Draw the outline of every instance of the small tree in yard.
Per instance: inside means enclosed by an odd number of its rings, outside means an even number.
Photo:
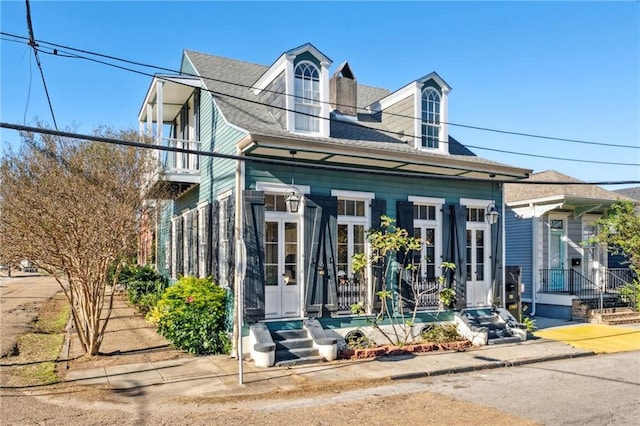
[[[395,220],[386,216],[381,216],[381,229],[368,229],[367,238],[371,244],[372,254],[369,258],[363,253],[354,255],[352,262],[354,272],[365,275],[364,271],[368,265],[378,266],[383,265],[381,290],[376,293],[381,302],[379,311],[373,317],[368,319],[369,324],[386,338],[391,345],[405,345],[413,338],[412,331],[417,313],[419,299],[426,293],[433,290],[427,289],[421,290],[418,285],[420,264],[414,264],[410,255],[410,251],[420,251],[422,243],[421,239],[409,236],[408,231],[395,226]],[[365,309],[362,302],[351,307],[353,313],[363,313]],[[384,320],[389,322],[391,332],[386,331],[381,327]],[[407,293],[411,299],[408,301],[412,308],[406,306],[407,301],[402,298],[402,293]],[[395,280],[398,276],[398,286],[395,290],[390,283]],[[395,259],[398,253],[402,254],[400,262]],[[408,286],[407,291],[403,291],[402,285]],[[403,275],[407,280],[400,279]]]
[[[90,355],[98,354],[112,309],[113,292],[107,295],[108,273],[112,265],[116,264],[116,278],[122,261],[135,253],[138,228],[138,218],[144,207],[143,196],[152,164],[149,151],[97,142],[82,141],[54,136],[22,133],[23,145],[18,154],[6,153],[0,164],[0,256],[7,258],[22,258],[31,260],[40,268],[55,276],[72,308],[73,319],[83,351]],[[95,131],[96,136],[130,140],[140,140],[135,131],[117,131],[101,128]]]
[[[600,219],[598,223],[599,227],[599,231],[597,236],[593,238],[594,242],[606,244],[614,254],[622,254],[627,257],[630,267],[635,273],[635,280],[623,289],[623,293],[632,301],[636,310],[640,312],[640,281],[638,277],[640,273],[640,215],[636,206],[630,201],[621,201],[612,205],[610,213],[607,217]]]

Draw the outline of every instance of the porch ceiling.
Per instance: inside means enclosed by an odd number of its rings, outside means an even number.
[[[295,161],[307,161],[343,167],[363,168],[388,171],[392,173],[421,174],[462,177],[482,180],[511,181],[527,177],[507,167],[491,164],[478,163],[465,160],[463,156],[441,156],[430,158],[426,156],[408,154],[404,152],[390,152],[386,150],[367,149],[365,153],[361,150],[349,149],[349,147],[331,146],[324,146],[316,141],[311,149],[308,144],[299,143],[294,145],[291,141],[261,140],[250,134],[240,145],[243,153],[248,156],[292,160],[291,150],[296,150]]]
[[[162,82],[162,122],[172,122],[180,111],[182,107],[189,99],[193,93],[195,88],[203,87],[202,80],[196,77],[178,76],[156,75],[153,79],[144,100],[139,113],[139,122],[146,122],[148,119],[148,112],[147,105],[151,105],[151,122],[157,122],[158,100],[158,84]]]

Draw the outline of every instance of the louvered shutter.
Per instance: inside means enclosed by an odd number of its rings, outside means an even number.
[[[246,249],[246,271],[244,283],[244,314],[246,322],[254,322],[263,320],[265,316],[265,268],[264,261],[265,257],[264,240],[265,226],[264,203],[264,192],[260,191],[246,190],[243,195],[243,215],[244,241]]]
[[[306,291],[306,311],[308,317],[319,317],[329,312],[337,311],[337,258],[336,254],[337,244],[337,198],[328,196],[308,195],[305,201],[304,223],[305,229],[305,241],[306,255],[305,259]]]

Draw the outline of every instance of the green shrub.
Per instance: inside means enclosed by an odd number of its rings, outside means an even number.
[[[455,324],[433,324],[425,329],[421,334],[421,336],[424,341],[436,343],[442,343],[458,341],[464,339],[458,334],[457,328]]]
[[[193,277],[183,277],[173,285],[166,289],[162,297],[146,318],[158,325],[158,333],[170,341],[174,347],[181,349],[193,354],[212,354],[229,353],[231,344],[225,329],[225,291],[208,279],[200,279]]]
[[[118,283],[126,287],[127,297],[130,303],[136,307],[143,316],[147,314],[155,305],[160,298],[167,286],[167,280],[159,274],[150,266],[127,265],[121,271],[118,278]]]

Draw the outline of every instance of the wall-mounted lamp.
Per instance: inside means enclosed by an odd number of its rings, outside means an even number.
[[[494,184],[492,180],[491,185],[491,201],[489,205],[487,205],[486,210],[485,216],[487,221],[490,225],[496,224],[498,222],[500,214],[497,207],[493,200],[493,186]],[[494,174],[489,175],[493,179],[496,175]]]
[[[300,203],[302,199],[302,196],[296,187],[294,182],[295,176],[295,164],[292,160],[292,177],[291,188],[287,190],[287,194],[285,198],[285,202],[286,206],[288,212],[293,213],[297,213],[299,209]],[[290,153],[293,161],[297,151],[291,149]]]

